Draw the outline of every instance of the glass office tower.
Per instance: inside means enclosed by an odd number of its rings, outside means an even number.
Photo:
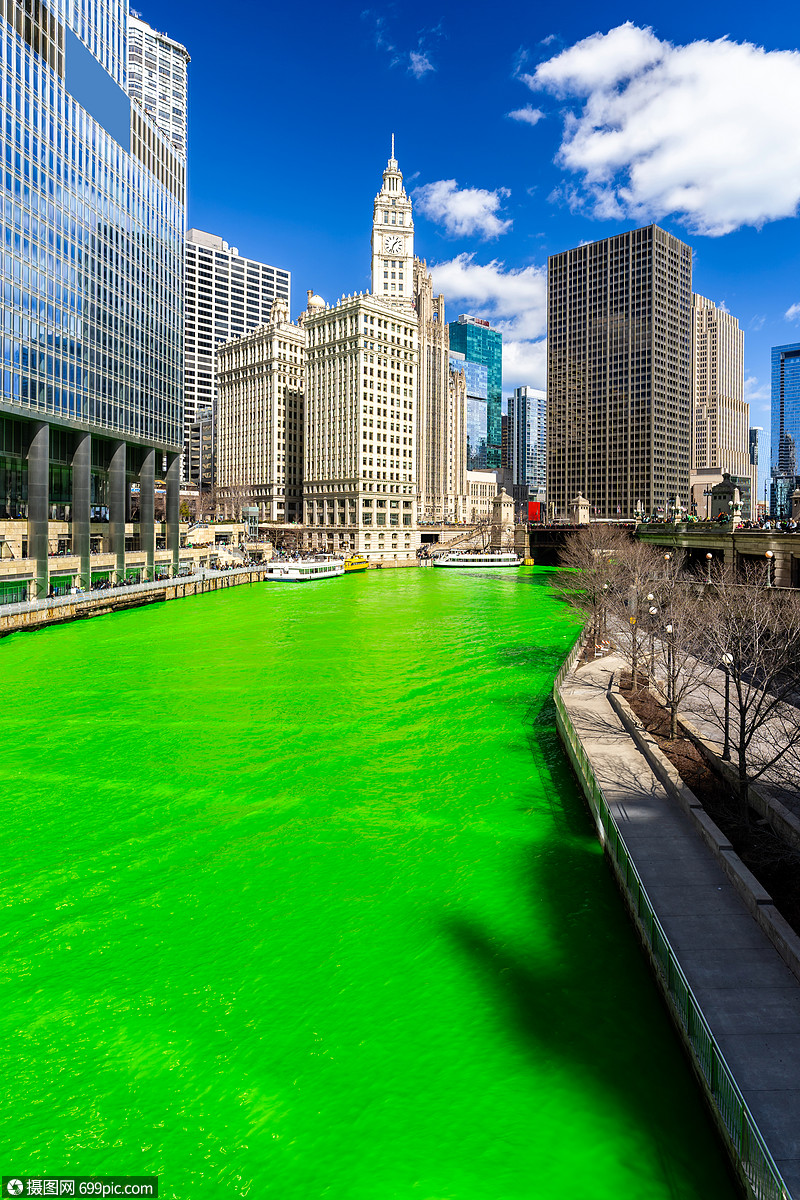
[[[496,469],[501,467],[502,419],[502,333],[492,329],[487,321],[461,314],[457,321],[449,323],[450,350],[462,353],[468,362],[482,365],[487,371],[486,413],[487,427],[487,445],[486,462],[467,465],[469,469],[479,466]]]
[[[485,365],[468,361],[462,353],[451,350],[449,354],[449,364],[451,371],[463,372],[465,377],[466,391],[466,470],[486,469],[488,465],[488,373]]]
[[[130,548],[140,539],[146,576],[154,573],[153,477],[167,455],[168,527],[166,535],[177,570],[179,453],[183,440],[182,373],[185,162],[165,134],[125,92],[127,2],[98,0],[89,5],[0,0],[0,93],[3,164],[2,263],[3,393],[0,405],[0,522],[27,521],[14,572],[0,559],[0,597],[46,594],[50,587],[55,522],[59,523],[60,578],[88,588],[101,561],[111,579],[126,578],[126,522]],[[129,528],[138,504],[140,527]],[[17,535],[4,527],[6,541]]]
[[[791,495],[800,482],[800,342],[771,348],[771,462],[770,515],[779,519],[791,516]]]

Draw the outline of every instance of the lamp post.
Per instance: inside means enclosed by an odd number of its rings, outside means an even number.
[[[673,642],[672,638],[673,632],[673,625],[668,623],[665,627],[665,631],[667,635],[667,699],[670,706],[673,701]]]
[[[765,557],[767,561],[767,580],[766,585],[769,589],[772,585],[771,576],[771,567],[774,554],[771,550],[765,551]]]
[[[652,603],[654,596],[651,592],[646,598],[651,603],[648,611],[651,619],[649,632],[650,634],[650,679],[652,683],[654,675],[654,648],[655,618],[658,613],[658,609]]]
[[[711,566],[713,559],[713,555],[711,552],[707,552],[705,557],[707,561],[707,582],[710,586],[711,582]]]
[[[722,759],[729,762],[731,758],[730,747],[729,725],[730,703],[730,667],[733,661],[733,656],[729,653],[722,654],[722,663],[725,674],[724,730],[724,743],[722,755]]]

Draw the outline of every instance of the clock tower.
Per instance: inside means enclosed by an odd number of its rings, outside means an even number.
[[[414,234],[411,203],[403,186],[403,178],[394,155],[394,135],[392,135],[392,151],[383,175],[382,189],[375,198],[372,237],[372,294],[379,298],[402,306],[407,309],[413,308],[413,286]]]

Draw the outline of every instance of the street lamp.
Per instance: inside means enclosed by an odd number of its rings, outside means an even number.
[[[650,680],[653,681],[654,675],[654,645],[655,623],[655,618],[658,614],[658,609],[652,604],[648,610],[651,618],[649,631],[650,635]],[[647,598],[650,602],[655,598],[650,593]]]
[[[713,555],[711,552],[707,552],[705,557],[707,561],[707,582],[710,586],[711,582],[711,566],[713,559]]]
[[[673,704],[673,639],[672,641],[673,628],[672,624],[667,624],[665,630],[667,637],[667,699],[669,704]]]
[[[768,588],[772,586],[771,577],[771,567],[774,554],[771,550],[765,551],[765,557],[767,561],[767,581],[766,585]]]
[[[725,696],[724,719],[724,743],[722,755],[722,759],[729,762],[731,758],[730,748],[729,725],[730,699],[730,667],[733,662],[733,656],[729,653],[722,654],[722,664],[725,675]]]

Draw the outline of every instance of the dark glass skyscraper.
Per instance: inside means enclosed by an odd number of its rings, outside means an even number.
[[[486,463],[468,463],[468,467],[480,465],[493,469],[501,468],[502,424],[502,334],[491,328],[487,321],[461,314],[457,321],[449,324],[450,350],[462,353],[468,362],[482,365],[487,371],[486,390]],[[470,419],[468,402],[468,425]],[[468,381],[468,398],[470,393]]]
[[[548,268],[547,500],[558,518],[569,518],[571,501],[581,492],[599,517],[632,519],[638,509],[666,517],[675,499],[687,506],[689,494],[691,410],[690,359],[690,315],[692,296],[692,251],[688,245],[654,225],[550,256]]]
[[[791,515],[791,494],[800,481],[800,342],[771,348],[771,491],[770,511],[772,516],[779,518]]]

